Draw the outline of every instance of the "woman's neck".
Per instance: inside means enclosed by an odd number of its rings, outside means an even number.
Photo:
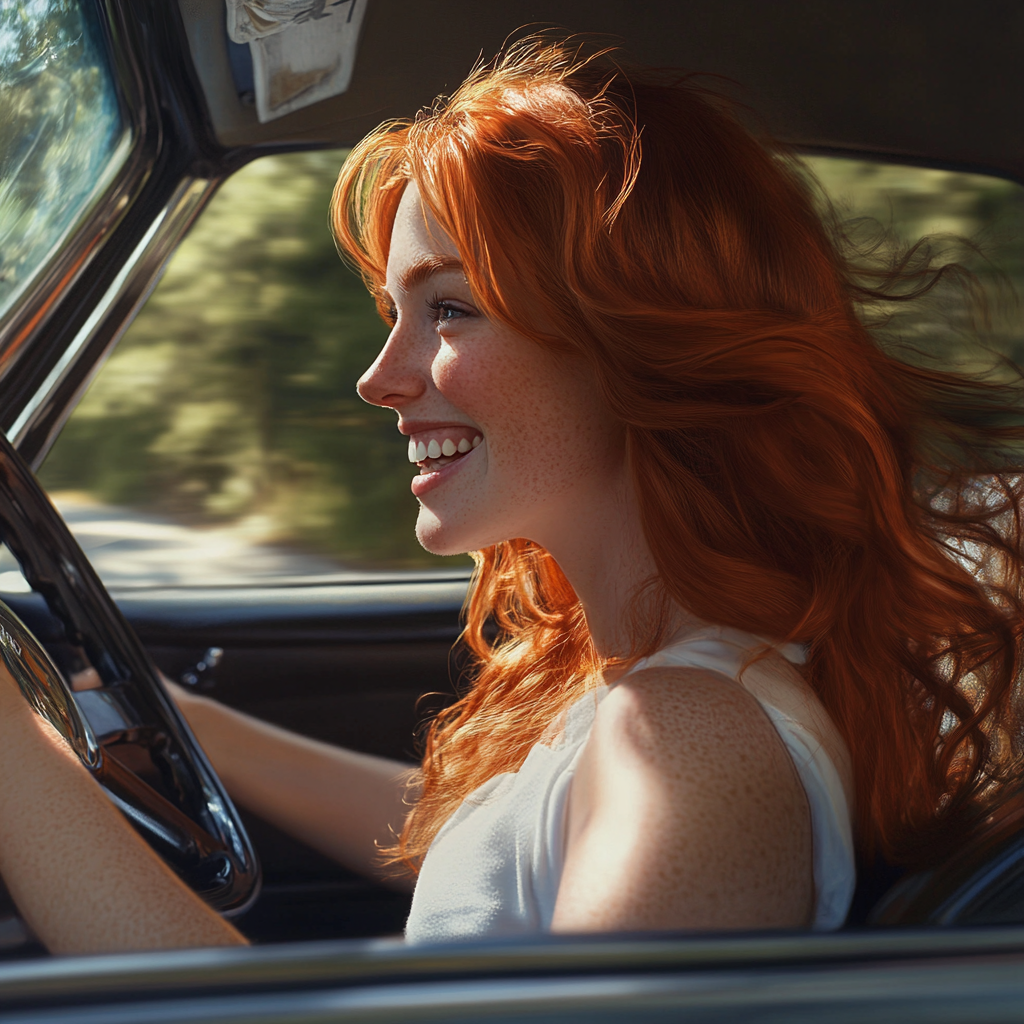
[[[634,630],[638,624],[656,621],[656,617],[667,613],[668,620],[660,624],[665,640],[698,627],[701,622],[671,601],[663,601],[657,583],[657,566],[642,530],[639,508],[630,482],[625,480],[614,492],[603,495],[605,500],[591,502],[574,521],[543,545],[556,561],[574,589],[582,605],[597,655],[603,659],[626,657],[633,653]],[[638,601],[650,607],[637,607]]]

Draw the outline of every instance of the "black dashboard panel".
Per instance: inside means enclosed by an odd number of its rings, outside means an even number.
[[[322,740],[385,756],[411,761],[415,759],[414,730],[426,715],[454,698],[454,682],[462,672],[462,659],[452,650],[460,631],[460,612],[466,589],[466,579],[390,583],[318,584],[257,588],[186,588],[121,592],[113,596],[160,669],[176,680],[214,645],[226,652],[212,676],[209,695],[243,711]],[[38,595],[8,595],[9,604],[62,663],[63,629]]]

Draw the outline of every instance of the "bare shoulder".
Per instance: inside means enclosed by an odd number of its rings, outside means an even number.
[[[593,735],[594,745],[625,744],[636,752],[670,764],[683,765],[702,761],[709,756],[730,775],[741,771],[734,758],[741,755],[741,766],[750,758],[766,757],[772,761],[771,751],[781,748],[781,741],[756,698],[737,683],[717,673],[699,669],[668,667],[646,669],[626,677],[600,705]]]
[[[683,928],[774,927],[806,924],[813,906],[810,818],[803,789],[785,745],[756,699],[736,683],[716,673],[687,668],[652,668],[632,674],[615,687],[601,704],[571,788],[566,863],[553,927],[565,930],[668,927]]]
[[[757,699],[737,683],[716,673],[695,668],[650,668],[627,677],[600,705],[584,767],[618,761],[642,764],[655,773],[654,780],[667,790],[687,789],[691,825],[698,804],[707,815],[742,817],[754,813],[761,804],[771,806],[774,812],[796,810],[802,817],[806,811],[805,794],[785,745]]]

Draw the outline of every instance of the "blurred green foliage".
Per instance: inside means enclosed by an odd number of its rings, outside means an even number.
[[[882,264],[896,241],[904,248],[927,238],[926,250],[938,263],[959,262],[975,277],[978,289],[971,302],[960,279],[949,277],[924,299],[906,304],[881,303],[868,310],[869,316],[889,315],[892,321],[880,333],[882,340],[895,344],[902,357],[917,359],[914,349],[939,366],[951,366],[970,371],[982,371],[992,366],[994,352],[1024,364],[1024,338],[1019,297],[1024,297],[1024,188],[1003,179],[936,169],[823,156],[810,156],[802,161],[816,178],[843,221],[846,233],[859,252],[872,251]]]
[[[164,513],[189,524],[246,519],[246,535],[332,555],[348,567],[404,568],[454,564],[424,553],[412,534],[417,505],[409,490],[412,471],[392,412],[365,405],[355,394],[355,382],[377,354],[388,334],[361,282],[339,259],[327,224],[328,199],[345,152],[322,152],[265,158],[249,166],[226,182],[176,253],[163,278],[65,428],[39,474],[49,491],[82,491],[101,501]]]
[[[162,281],[64,429],[39,475],[49,491],[83,491],[98,500],[168,514],[185,523],[245,522],[248,535],[329,555],[345,566],[368,568],[453,566],[421,551],[412,533],[417,506],[408,489],[412,473],[392,413],[365,405],[354,394],[355,383],[387,337],[361,282],[339,262],[328,230],[326,210],[342,151],[267,157],[243,169],[223,186],[173,259]],[[1019,289],[1024,279],[1024,189],[992,178],[813,156],[805,162],[848,216],[866,216],[910,239],[935,231],[980,238]],[[944,357],[962,363],[974,359],[946,309],[926,323],[918,311],[900,329],[944,350]],[[1019,360],[1019,314],[1009,301],[1003,325],[995,324],[989,340]],[[999,275],[982,261],[980,274],[994,282]]]

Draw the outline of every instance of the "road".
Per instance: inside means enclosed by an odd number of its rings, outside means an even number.
[[[103,581],[112,588],[189,585],[222,586],[278,581],[286,577],[331,576],[336,579],[360,575],[331,560],[253,541],[254,524],[196,528],[177,524],[167,518],[118,507],[57,495],[54,502]],[[23,592],[29,589],[9,552],[5,548],[0,556],[0,592]]]

